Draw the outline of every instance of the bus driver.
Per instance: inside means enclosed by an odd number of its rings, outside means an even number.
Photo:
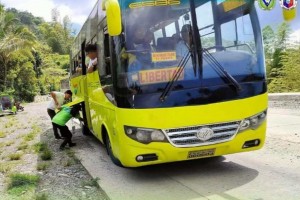
[[[190,51],[192,43],[192,27],[190,24],[186,24],[182,26],[181,33],[182,39],[178,41],[178,42],[176,45],[176,52],[177,58],[179,61],[186,56],[189,51]],[[189,58],[186,64],[186,66],[184,72],[184,79],[187,80],[191,79],[195,79],[194,71],[193,70],[192,60],[193,59]]]

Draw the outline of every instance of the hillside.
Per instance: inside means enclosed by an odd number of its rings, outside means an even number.
[[[71,22],[67,16],[63,18],[63,23],[58,22],[54,12],[52,22],[45,22],[42,18],[33,16],[30,12],[19,11],[15,9],[5,9],[3,5],[0,5],[0,90],[0,94],[7,94],[19,100],[32,101],[35,95],[40,94],[45,94],[52,90],[59,90],[60,84],[60,80],[68,77],[69,63],[69,50],[73,40],[73,36],[71,28]]]

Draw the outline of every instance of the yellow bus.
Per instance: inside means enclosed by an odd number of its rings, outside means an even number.
[[[133,167],[203,158],[256,150],[261,148],[265,142],[267,106],[267,90],[261,30],[253,0],[200,0],[156,0],[152,1],[136,0],[99,0],[81,29],[72,47],[71,54],[71,88],[74,94],[73,103],[81,103],[84,132],[93,134],[104,144],[113,163],[120,166]],[[86,66],[88,62],[84,49],[87,44],[97,44],[98,67],[91,73],[87,73]],[[76,72],[76,67],[83,65],[81,72]]]

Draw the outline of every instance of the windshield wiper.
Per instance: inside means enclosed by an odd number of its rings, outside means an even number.
[[[228,81],[233,85],[237,92],[241,91],[242,89],[241,85],[240,85],[236,79],[229,74],[215,58],[207,49],[203,48],[202,52],[203,52],[205,56],[203,56],[203,58],[208,64],[212,66],[212,67],[221,77],[225,77],[227,81]]]
[[[166,98],[169,93],[173,87],[174,83],[178,80],[185,67],[188,62],[188,61],[191,57],[191,53],[189,50],[184,57],[183,56],[179,63],[178,68],[176,72],[173,76],[171,80],[168,82],[163,91],[159,99],[163,102]]]

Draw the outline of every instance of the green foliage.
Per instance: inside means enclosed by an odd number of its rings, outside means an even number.
[[[263,39],[264,45],[265,56],[267,60],[272,58],[273,50],[274,52],[275,38],[275,34],[273,30],[270,26],[265,26],[267,27],[264,27],[262,31],[263,35]]]
[[[7,93],[20,100],[29,101],[33,101],[35,95],[39,94],[46,94],[52,90],[58,90],[60,85],[60,80],[66,78],[69,67],[69,55],[64,55],[69,53],[70,48],[73,38],[71,31],[71,23],[68,17],[64,17],[62,24],[57,21],[51,22],[45,22],[41,17],[35,17],[30,13],[17,10],[13,8],[5,10],[1,5],[0,10],[0,93]]]
[[[47,149],[43,151],[40,155],[41,159],[44,160],[51,160],[52,158],[53,152],[52,154],[51,150]]]
[[[9,155],[10,160],[20,160],[22,156],[22,154],[20,153],[14,153]]]
[[[52,158],[53,153],[51,151],[48,147],[46,143],[42,143],[40,142],[36,144],[35,143],[34,148],[35,152],[39,153],[42,160],[51,160]]]
[[[37,166],[37,170],[41,171],[45,170],[49,167],[49,163],[43,162],[42,163],[38,163]]]
[[[0,163],[0,173],[4,173],[5,174],[11,171],[11,170],[13,166],[7,163]]]
[[[28,144],[22,142],[18,147],[17,149],[20,150],[26,150],[28,148]]]
[[[38,142],[40,143],[36,143],[34,146],[34,149],[36,153],[39,153],[44,151],[48,148],[46,143],[44,143]]]
[[[11,178],[10,179],[8,187],[8,191],[9,189],[12,193],[17,194],[15,193],[20,193],[29,189],[29,188],[36,187],[40,179],[40,177],[36,175],[34,175],[15,173],[17,174],[11,174],[9,178]],[[11,191],[14,190],[16,191]]]
[[[272,92],[300,92],[300,78],[299,80],[300,74],[300,56],[299,58],[300,52],[300,48],[298,49],[290,49],[285,52],[283,52],[280,58],[280,64],[282,68],[279,74],[278,78],[274,79],[273,80],[269,85],[269,90]]]
[[[36,194],[35,200],[47,200],[48,198],[47,194],[43,193],[44,194]]]
[[[27,62],[22,66],[22,70],[20,70],[19,75],[18,73],[17,79],[14,84],[14,87],[16,91],[15,94],[16,97],[21,98],[26,101],[30,101],[29,102],[33,101],[35,95],[36,95],[38,87],[36,78],[32,63],[28,62]]]
[[[268,82],[268,88],[269,92],[300,92],[300,63],[299,57],[300,53],[300,47],[292,47],[287,46],[287,41],[290,34],[291,30],[289,26],[286,22],[281,23],[275,32],[269,25],[263,29],[263,34],[265,51]],[[289,48],[294,48],[290,50]]]
[[[2,131],[0,131],[0,138],[5,138],[6,137],[6,133],[5,133]]]

